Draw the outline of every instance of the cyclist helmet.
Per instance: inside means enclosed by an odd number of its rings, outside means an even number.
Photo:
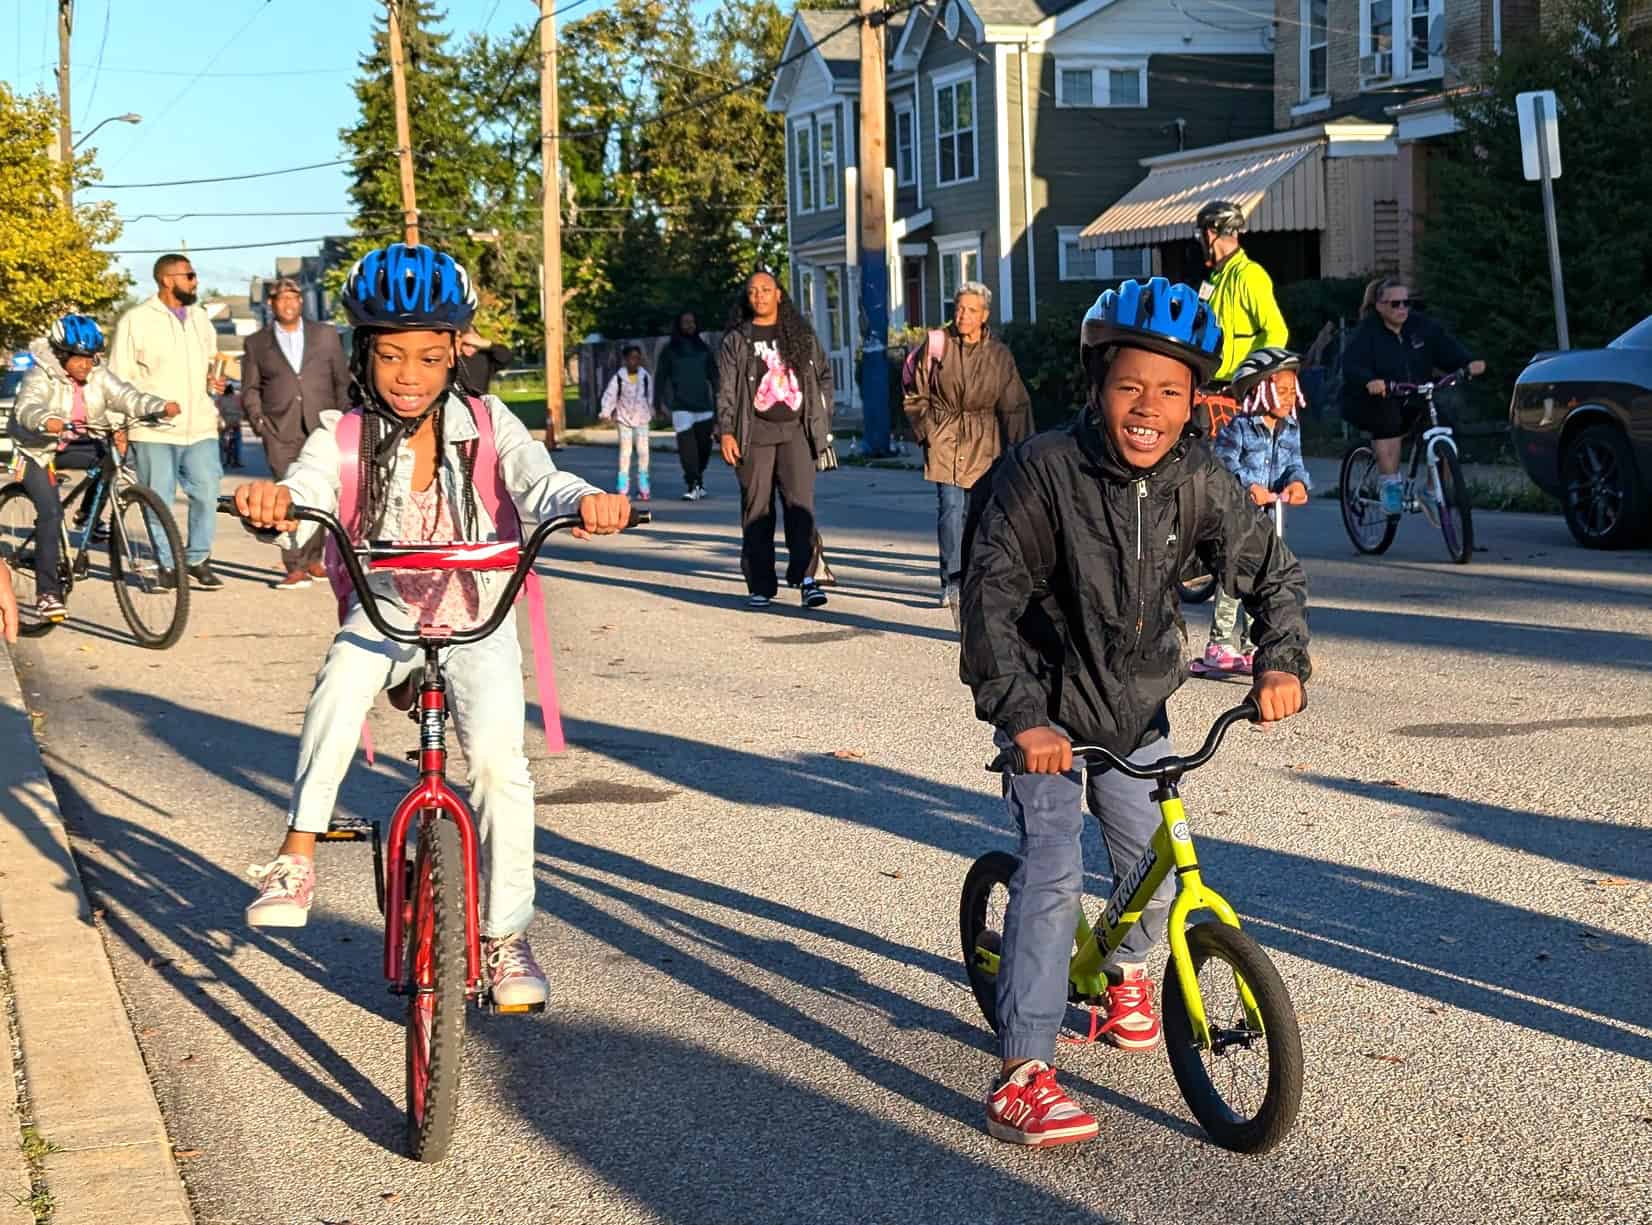
[[[1223,336],[1212,312],[1191,287],[1158,277],[1145,281],[1126,280],[1115,290],[1107,290],[1098,297],[1081,324],[1081,357],[1089,369],[1088,357],[1093,349],[1121,346],[1146,349],[1178,360],[1194,369],[1196,384],[1207,382],[1221,365]]]
[[[1214,231],[1218,236],[1235,235],[1246,229],[1245,213],[1238,204],[1223,199],[1206,203],[1200,210],[1196,218],[1195,227],[1201,237],[1206,230]]]
[[[105,339],[96,321],[89,316],[77,314],[68,314],[55,321],[51,326],[48,338],[51,348],[64,355],[95,356],[104,350]]]
[[[1244,402],[1258,385],[1273,375],[1282,371],[1300,369],[1301,357],[1283,347],[1265,347],[1251,351],[1231,374],[1230,392],[1235,400]]]
[[[464,331],[471,323],[477,308],[476,296],[467,272],[451,256],[427,246],[396,243],[369,252],[354,265],[344,285],[343,303],[350,322],[358,328],[369,329]]]

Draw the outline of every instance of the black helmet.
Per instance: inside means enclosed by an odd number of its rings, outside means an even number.
[[[1242,403],[1253,389],[1263,380],[1282,371],[1299,369],[1302,361],[1298,355],[1282,347],[1263,347],[1251,351],[1232,372],[1229,390],[1234,399]]]
[[[1223,199],[1206,203],[1200,210],[1195,221],[1196,229],[1201,236],[1205,230],[1212,230],[1219,236],[1238,234],[1245,229],[1246,221],[1244,210],[1237,204]]]

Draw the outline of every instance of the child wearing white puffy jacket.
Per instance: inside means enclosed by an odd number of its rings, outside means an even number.
[[[637,457],[637,488],[639,501],[651,500],[649,433],[654,413],[652,376],[642,365],[641,347],[632,344],[623,351],[624,365],[610,380],[601,397],[600,418],[616,420],[619,430],[619,450],[616,492],[623,495],[629,493],[631,458],[634,449]]]

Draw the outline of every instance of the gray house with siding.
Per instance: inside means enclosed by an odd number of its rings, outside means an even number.
[[[948,317],[951,293],[962,280],[982,280],[993,289],[997,321],[1033,320],[1052,309],[1089,300],[1107,283],[1160,270],[1163,251],[1145,246],[1088,247],[1079,243],[1081,230],[1142,180],[1141,159],[1267,134],[1274,125],[1272,0],[948,0],[916,9],[886,31],[891,326],[936,326]],[[801,10],[795,16],[785,54],[799,57],[776,76],[767,105],[787,117],[788,214],[792,293],[814,322],[842,377],[850,373],[858,308],[857,161],[859,34],[849,11]],[[839,377],[847,400],[854,380]]]

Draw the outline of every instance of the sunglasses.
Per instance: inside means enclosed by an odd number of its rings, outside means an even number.
[[[198,279],[198,274],[193,271],[188,272],[175,272],[167,275],[189,280],[194,280]]]
[[[1395,299],[1381,302],[1380,305],[1395,309],[1409,309],[1412,305],[1412,300],[1408,299]]]

